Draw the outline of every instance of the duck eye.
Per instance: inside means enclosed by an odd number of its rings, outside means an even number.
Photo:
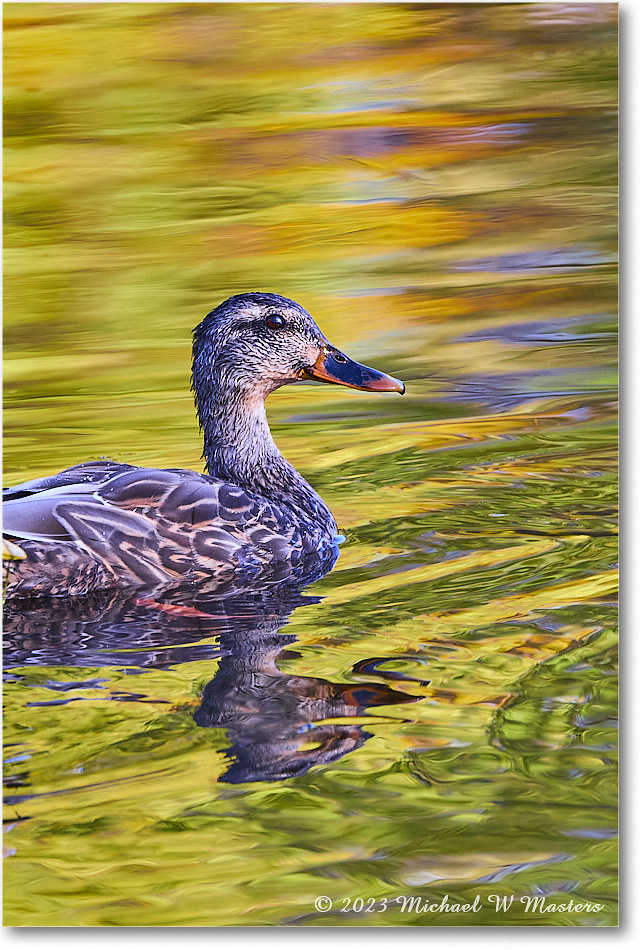
[[[281,314],[277,313],[269,313],[266,318],[266,323],[269,328],[273,330],[281,329],[286,323],[285,318]]]

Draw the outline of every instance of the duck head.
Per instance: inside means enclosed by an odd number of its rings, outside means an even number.
[[[246,293],[229,298],[208,314],[194,332],[194,389],[198,390],[199,378],[215,375],[219,387],[262,400],[271,392],[283,385],[305,379],[313,379],[366,391],[403,393],[405,388],[402,382],[386,374],[353,361],[329,342],[309,314],[295,302],[276,294],[264,293]]]

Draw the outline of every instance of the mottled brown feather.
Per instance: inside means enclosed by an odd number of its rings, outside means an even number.
[[[299,560],[305,546],[295,513],[229,483],[188,471],[144,469],[104,462],[102,485],[100,478],[100,463],[90,463],[61,473],[54,477],[11,490],[11,506],[48,503],[50,519],[63,539],[54,541],[21,540],[27,558],[10,566],[6,587],[12,594],[59,594],[116,586],[156,586],[187,578],[196,580],[238,572],[252,576],[265,567]],[[43,497],[40,492],[58,488],[67,490],[79,484],[87,485],[86,493]],[[73,475],[81,475],[83,482],[74,481]]]

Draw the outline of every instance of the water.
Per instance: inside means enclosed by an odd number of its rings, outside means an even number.
[[[202,468],[189,385],[190,330],[212,306],[236,291],[271,290],[298,299],[337,347],[407,382],[404,398],[308,384],[281,389],[267,403],[273,432],[282,450],[329,502],[347,539],[331,573],[225,595],[205,591],[155,598],[144,591],[7,611],[5,924],[15,925],[612,926],[616,921],[615,850],[615,107],[616,5],[223,5],[155,4],[9,4],[5,9],[6,170],[5,481],[9,485],[102,455],[137,464]],[[403,912],[401,896],[464,904],[481,896],[478,912]],[[527,910],[525,895],[584,910]],[[496,912],[491,895],[515,899],[507,913]],[[319,894],[332,899],[332,911],[314,910]]]

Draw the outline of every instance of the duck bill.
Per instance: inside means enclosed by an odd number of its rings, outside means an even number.
[[[333,348],[323,350],[316,362],[303,371],[304,378],[314,379],[328,383],[333,383],[360,390],[376,392],[396,392],[401,394],[405,393],[405,385],[399,380],[386,374],[351,360],[341,352]]]

